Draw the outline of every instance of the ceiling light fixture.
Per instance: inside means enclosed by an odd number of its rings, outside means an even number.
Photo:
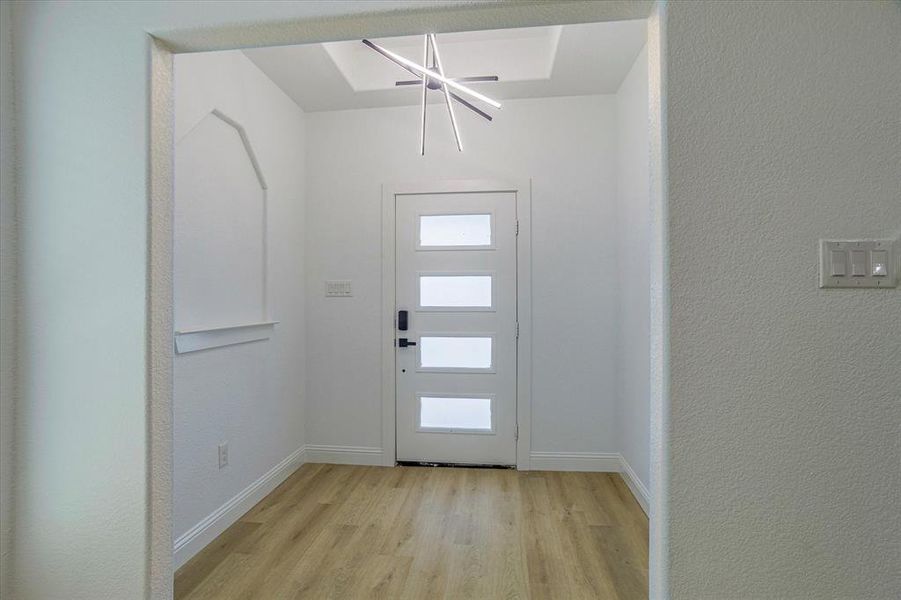
[[[427,95],[428,90],[441,90],[444,95],[458,150],[462,151],[463,147],[453,106],[452,99],[491,122],[491,116],[456,93],[452,92],[449,87],[476,100],[482,101],[497,109],[502,108],[500,103],[466,86],[462,82],[498,81],[497,75],[456,78],[450,78],[446,76],[438,49],[435,34],[426,34],[424,38],[423,65],[418,64],[378,45],[366,39],[361,40],[363,44],[382,55],[418,78],[411,81],[397,81],[396,86],[422,85],[421,108],[421,125],[420,154],[425,155],[425,138]]]

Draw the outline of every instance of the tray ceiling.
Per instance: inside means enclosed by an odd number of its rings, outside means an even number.
[[[498,75],[501,81],[471,85],[494,98],[505,99],[615,93],[645,42],[645,21],[637,20],[574,25],[438,34],[443,62],[448,76]],[[395,81],[412,79],[410,74],[367,48],[358,40],[331,43],[251,49],[243,52],[303,109],[309,112],[418,104],[421,95],[416,86],[395,87]],[[380,45],[418,63],[422,62],[423,36],[372,39]],[[444,101],[433,93],[431,101]]]

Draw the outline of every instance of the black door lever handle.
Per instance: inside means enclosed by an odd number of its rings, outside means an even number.
[[[406,338],[398,338],[398,347],[403,348],[410,346],[417,346],[416,342],[408,341],[408,339]]]

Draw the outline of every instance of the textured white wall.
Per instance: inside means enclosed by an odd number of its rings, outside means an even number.
[[[16,240],[17,236],[16,217],[14,151],[14,102],[13,93],[11,3],[0,3],[0,597],[7,598],[11,596],[11,586],[13,517],[14,425],[16,307]]]
[[[655,565],[679,598],[737,596],[890,597],[897,588],[898,494],[898,374],[885,361],[901,339],[898,329],[898,292],[817,292],[815,286],[815,239],[823,235],[878,235],[896,232],[900,220],[897,120],[899,19],[898,3],[679,3],[669,4],[665,52],[669,55],[667,99],[671,227],[668,246],[673,265],[672,407],[656,406],[658,455],[664,428],[672,442],[672,463],[658,470],[657,516],[667,521],[652,550],[660,556]],[[17,576],[21,598],[140,598],[145,594],[147,546],[145,334],[148,129],[147,32],[182,28],[181,43],[235,44],[235,40],[313,39],[307,29],[250,27],[220,35],[198,36],[192,28],[410,7],[411,3],[256,3],[134,2],[122,4],[29,2],[15,5],[19,215],[23,302],[18,453]],[[640,18],[647,3],[520,4],[510,9],[386,18],[380,31],[399,33],[442,23],[460,29],[604,17]],[[718,273],[723,261],[702,255],[702,268],[691,262],[704,239],[725,249],[739,243],[750,252],[728,254],[740,275],[712,289],[701,273]],[[765,281],[759,271],[762,234],[786,244],[778,262],[786,270]],[[314,33],[360,34],[372,21],[347,19],[314,24]],[[856,372],[846,377],[830,366],[837,359]],[[655,302],[654,324],[667,320]],[[793,271],[809,284],[797,288]]]
[[[147,210],[149,138],[148,31],[163,31],[416,7],[416,2],[291,2],[162,2],[88,3],[26,2],[13,5],[15,36],[14,62],[17,102],[17,188],[21,285],[19,399],[16,424],[15,583],[19,598],[121,600],[144,597],[148,588],[147,366]],[[158,572],[148,583],[155,590],[170,586]]]
[[[464,111],[459,117],[466,151],[457,153],[446,112],[436,105],[430,112],[427,156],[418,156],[418,107],[308,113],[307,202],[308,441],[313,444],[382,447],[380,402],[381,184],[426,179],[532,179],[533,394],[532,407],[532,451],[616,452],[615,379],[618,298],[616,288],[615,99],[612,95],[509,101],[490,125]],[[325,279],[352,279],[354,298],[324,298]]]
[[[239,51],[177,55],[175,61],[175,96],[176,182],[190,175],[177,173],[183,165],[179,152],[187,132],[217,108],[244,127],[267,183],[268,239],[268,292],[270,317],[280,321],[269,340],[176,355],[174,387],[174,537],[179,537],[303,445],[303,390],[305,378],[304,281],[304,112]],[[182,243],[204,229],[176,220],[176,273],[182,263],[178,251]],[[176,325],[182,327],[230,324],[184,321],[189,315],[178,316],[182,308],[176,300]],[[229,467],[219,470],[217,446],[224,441],[229,443]],[[240,143],[242,165],[219,164],[217,168],[249,170],[256,186],[256,178]],[[199,201],[176,188],[176,203]],[[228,159],[227,147],[209,157],[215,161]],[[233,240],[204,239],[205,244],[234,244]],[[237,207],[216,206],[220,216]],[[250,274],[256,285],[258,273]],[[221,220],[211,213],[208,218]]]
[[[649,252],[651,245],[650,218],[650,182],[648,58],[646,47],[640,53],[616,94],[617,120],[617,258],[619,307],[617,357],[617,405],[618,447],[646,490],[650,483],[650,264]]]
[[[898,598],[901,581],[901,290],[824,291],[817,288],[817,239],[897,236],[901,231],[901,12],[898,2],[769,3],[670,3],[666,22],[671,340],[669,507],[671,596],[678,599],[765,598]]]

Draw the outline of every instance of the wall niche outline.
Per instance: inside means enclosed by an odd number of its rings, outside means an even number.
[[[268,221],[267,206],[268,186],[255,151],[244,126],[217,108],[213,108],[176,142],[175,163],[174,253],[174,299],[176,351],[181,353],[269,338],[275,322],[271,319],[268,304]]]

